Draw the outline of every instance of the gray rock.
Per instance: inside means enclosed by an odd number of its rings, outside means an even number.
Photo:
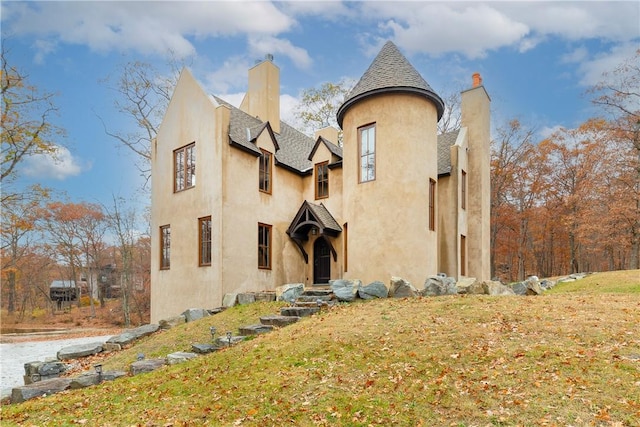
[[[12,389],[11,398],[11,403],[20,403],[33,398],[56,393],[68,389],[72,380],[69,378],[54,378],[36,382],[32,384],[14,388]]]
[[[418,290],[409,282],[399,277],[392,277],[390,283],[389,296],[395,298],[417,297],[419,294]]]
[[[546,279],[540,282],[540,285],[543,290],[547,290],[552,288],[556,285],[555,281],[554,281]]]
[[[216,351],[220,349],[220,347],[212,344],[192,344],[192,351],[198,354],[205,354],[210,353]]]
[[[526,283],[522,282],[515,282],[517,283],[513,283],[510,285],[512,290],[513,290],[516,295],[526,295],[527,293],[527,287]]]
[[[163,319],[159,321],[159,325],[160,329],[167,330],[185,323],[187,321],[185,316],[186,315],[183,314],[176,316],[165,319]],[[208,311],[207,314],[209,314]]]
[[[136,375],[142,373],[150,372],[155,370],[165,365],[167,363],[163,357],[162,359],[147,359],[134,362],[130,365],[130,371],[132,375]]]
[[[452,295],[457,294],[458,292],[455,279],[451,277],[444,277],[440,275],[434,276],[429,276],[425,281],[423,290],[419,293],[424,296],[429,296]]]
[[[333,280],[329,282],[331,290],[335,296],[338,301],[350,302],[355,300],[358,291],[362,285],[362,282],[359,280],[352,280],[340,279],[338,280]]]
[[[244,336],[257,335],[267,333],[273,331],[274,327],[270,325],[260,324],[255,324],[253,325],[245,326],[239,328],[239,333]]]
[[[281,301],[294,302],[304,291],[304,283],[297,283],[295,284],[287,284],[280,286],[276,288],[276,300]]]
[[[126,345],[136,340],[146,336],[150,335],[155,332],[159,329],[159,324],[148,324],[132,329],[128,330],[124,332],[119,335],[111,337],[107,341],[107,343],[118,344],[122,346]]]
[[[79,376],[72,378],[69,388],[72,389],[77,389],[99,384],[103,380],[102,376],[96,373],[86,373]]]
[[[228,308],[232,307],[236,305],[237,301],[238,294],[236,293],[226,293],[223,298],[222,305],[223,307]]]
[[[538,278],[535,276],[531,276],[525,281],[526,289],[526,295],[540,295],[544,292],[540,286]]]
[[[62,360],[75,359],[88,356],[97,354],[103,351],[103,343],[87,343],[89,344],[84,344],[69,346],[63,348],[57,352],[57,359]]]
[[[185,318],[186,322],[190,322],[198,320],[203,318],[209,316],[209,312],[205,309],[199,308],[192,308],[185,310],[182,314]]]
[[[166,356],[166,361],[168,365],[172,365],[180,363],[185,362],[198,356],[197,355],[196,353],[188,352],[175,352],[170,354]]]
[[[281,327],[286,326],[299,321],[301,317],[297,316],[269,315],[271,316],[264,316],[260,317],[260,321],[262,324],[276,326]]]
[[[457,292],[460,294],[471,294],[473,289],[473,285],[477,282],[476,278],[472,277],[463,277],[465,278],[460,278],[456,283]]]
[[[255,303],[256,299],[255,298],[255,294],[251,293],[239,293],[237,298],[238,304],[243,305],[248,304]]]
[[[515,295],[514,291],[510,288],[500,282],[494,281],[483,281],[482,286],[486,294],[491,295],[498,296]]]
[[[387,298],[389,293],[388,289],[384,283],[380,281],[375,281],[367,285],[360,287],[358,290],[358,296],[362,299],[368,300],[378,298]]]
[[[259,292],[255,293],[255,301],[258,302],[269,302],[276,301],[276,296],[275,292]]]

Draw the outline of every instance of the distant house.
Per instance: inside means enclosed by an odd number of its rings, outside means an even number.
[[[443,101],[392,42],[387,42],[338,110],[337,119],[343,131],[343,147],[337,146],[337,129],[323,128],[312,139],[280,120],[280,73],[271,56],[249,69],[248,90],[239,109],[205,92],[187,69],[182,72],[152,148],[152,222],[151,321],[177,314],[189,307],[218,307],[226,293],[265,290],[287,283],[317,284],[340,278],[387,281],[396,274],[418,285],[429,275],[443,272],[452,277],[472,276],[481,279],[489,279],[489,220],[490,198],[489,155],[490,100],[478,74],[474,75],[471,88],[462,92],[462,127],[458,131],[437,136],[437,126],[445,107]]]
[[[50,287],[50,297],[51,301],[55,301],[59,310],[66,306],[70,305],[71,302],[78,300],[81,292],[75,281],[67,280],[56,280],[51,282]]]

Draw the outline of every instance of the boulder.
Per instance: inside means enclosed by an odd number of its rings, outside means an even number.
[[[540,285],[543,290],[547,290],[552,288],[555,286],[556,282],[551,280],[545,279],[540,282]]]
[[[99,384],[103,380],[102,375],[95,373],[85,373],[79,376],[72,378],[69,388],[74,389],[84,388],[90,386]]]
[[[464,277],[459,279],[456,283],[457,292],[460,294],[471,294],[472,286],[477,282],[476,278],[472,277]]]
[[[398,298],[415,297],[419,296],[418,290],[409,282],[399,277],[392,277],[390,283],[389,293],[389,297]]]
[[[108,342],[103,344],[103,351],[106,352],[113,352],[122,350],[122,346],[120,344],[112,343],[111,343]]]
[[[224,295],[223,299],[222,306],[226,308],[232,307],[236,305],[237,301],[238,294],[236,293],[228,293]]]
[[[173,365],[175,364],[184,362],[194,358],[197,357],[197,353],[187,352],[175,352],[166,356],[166,363],[169,365]]]
[[[329,281],[329,283],[331,290],[338,301],[349,302],[354,301],[362,284],[361,280],[353,280],[340,279],[336,280]]]
[[[537,276],[531,276],[525,281],[526,289],[526,295],[541,295],[543,292],[538,279]]]
[[[255,293],[255,301],[258,302],[271,302],[276,300],[276,296],[275,292],[259,292]]]
[[[69,378],[54,378],[41,381],[28,385],[13,388],[11,395],[11,403],[20,403],[33,398],[45,395],[53,394],[68,389],[72,380]]]
[[[388,289],[384,283],[380,281],[375,281],[367,285],[360,287],[358,290],[358,296],[362,299],[369,300],[377,298],[387,298],[389,293]]]
[[[159,325],[160,329],[167,330],[185,323],[187,321],[185,316],[186,315],[183,314],[176,316],[165,319],[163,319],[159,321]]]
[[[155,370],[165,365],[167,363],[163,357],[162,359],[149,359],[141,360],[134,362],[130,365],[130,374],[135,375],[142,373],[150,372]]]
[[[276,288],[276,300],[281,301],[294,302],[304,291],[304,283],[297,283],[295,284],[287,284],[280,286]]]
[[[119,335],[114,336],[108,339],[106,343],[118,344],[122,346],[126,345],[136,340],[149,335],[155,332],[159,329],[159,324],[147,324],[133,329],[127,330]]]
[[[226,335],[225,336],[221,336],[217,338],[216,337],[215,344],[219,347],[227,347],[231,345],[234,345],[245,340],[245,336],[231,336],[230,342]]]
[[[209,316],[209,312],[205,309],[199,308],[192,308],[185,310],[182,314],[185,318],[186,322],[190,322],[198,320],[203,318]]]
[[[454,278],[450,277],[443,276],[439,274],[435,276],[430,276],[425,280],[424,287],[420,294],[424,296],[454,295],[458,293],[458,290],[456,286],[456,282]]]
[[[238,304],[243,305],[248,304],[255,303],[256,299],[255,298],[255,294],[251,293],[239,293],[237,299]]]
[[[494,281],[483,281],[482,286],[485,294],[497,296],[511,295],[515,295],[514,291],[510,288],[500,282]]]
[[[69,346],[63,348],[57,352],[57,356],[58,360],[62,360],[75,359],[88,356],[97,354],[103,351],[103,343],[95,342],[97,343],[92,343]]]
[[[511,289],[513,290],[516,295],[526,295],[527,293],[527,286],[525,282],[515,282],[510,285]]]

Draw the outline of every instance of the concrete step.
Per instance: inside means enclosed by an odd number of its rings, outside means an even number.
[[[260,317],[260,322],[265,325],[270,325],[280,327],[286,326],[295,323],[300,320],[300,316],[270,315],[268,316],[264,316]]]
[[[311,307],[300,307],[295,306],[291,307],[285,307],[281,308],[281,316],[291,316],[306,317],[318,312],[319,308],[317,306]]]
[[[260,323],[242,327],[239,328],[240,335],[246,336],[257,335],[270,332],[275,328],[271,325],[267,325]]]

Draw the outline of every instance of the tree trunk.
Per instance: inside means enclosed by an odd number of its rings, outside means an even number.
[[[15,271],[10,271],[8,275],[8,286],[9,290],[8,295],[8,313],[11,314],[15,312],[16,284],[16,278]]]

